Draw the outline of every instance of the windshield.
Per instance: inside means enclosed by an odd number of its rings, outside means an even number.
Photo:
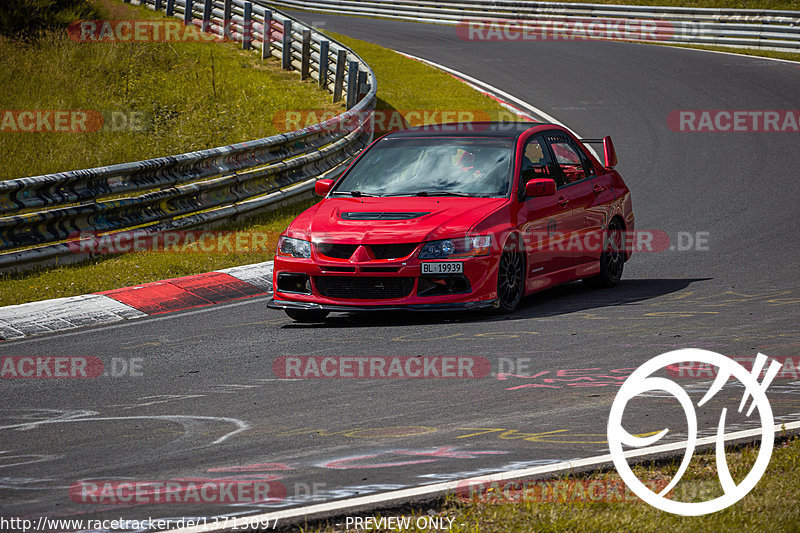
[[[368,196],[465,196],[506,197],[510,190],[514,141],[510,138],[465,137],[434,138],[430,137],[386,139],[375,144],[350,170],[332,194],[337,195]]]

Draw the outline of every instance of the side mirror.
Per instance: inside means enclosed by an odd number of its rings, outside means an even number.
[[[612,168],[618,164],[618,160],[612,140],[610,136],[605,136],[603,139],[605,166],[607,168]]]
[[[322,196],[322,197],[326,196],[331,189],[335,181],[331,179],[320,179],[315,182],[315,192],[318,196]]]
[[[525,187],[526,197],[540,197],[554,195],[556,192],[556,184],[555,180],[546,178],[536,178],[538,179],[533,179],[527,182]]]

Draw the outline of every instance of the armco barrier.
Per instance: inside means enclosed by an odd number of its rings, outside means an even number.
[[[270,3],[287,8],[324,12],[456,25],[462,25],[470,21],[519,21],[514,30],[528,31],[532,34],[542,30],[542,24],[587,22],[600,19],[611,21],[635,21],[664,22],[652,25],[655,40],[678,44],[693,44],[766,49],[787,52],[800,52],[800,11],[615,5],[605,4],[548,2],[513,0],[396,0],[277,0]]]
[[[345,98],[347,111],[325,122],[288,133],[217,148],[123,164],[32,177],[0,181],[0,251],[0,271],[20,271],[42,264],[65,263],[87,258],[73,253],[83,239],[93,239],[97,233],[129,232],[146,233],[217,224],[264,207],[282,203],[313,189],[311,179],[339,167],[372,140],[371,112],[375,105],[376,79],[370,67],[349,48],[286,15],[262,5],[238,0],[140,0],[140,4],[182,18],[185,24],[195,24],[204,30],[241,42],[244,49],[254,48],[264,58],[273,56],[281,60],[284,69],[299,70],[302,78],[312,78],[332,93],[334,103]]]

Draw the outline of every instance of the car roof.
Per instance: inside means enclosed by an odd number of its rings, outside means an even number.
[[[460,136],[507,137],[516,137],[525,131],[532,128],[552,124],[537,122],[486,122],[467,122],[429,125],[395,131],[385,137],[390,138],[415,137]]]

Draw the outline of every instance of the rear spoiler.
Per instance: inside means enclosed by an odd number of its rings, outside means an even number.
[[[618,164],[618,160],[614,146],[610,136],[606,136],[601,139],[580,139],[581,143],[603,144],[604,150],[604,160],[605,158],[604,166],[607,168],[612,168]]]

